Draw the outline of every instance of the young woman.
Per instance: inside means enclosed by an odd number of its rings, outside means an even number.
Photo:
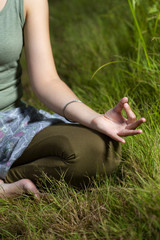
[[[146,120],[143,118],[137,120],[135,115],[129,107],[127,97],[122,98],[116,106],[104,114],[100,114],[91,109],[83,103],[77,97],[60,78],[56,70],[52,53],[49,34],[48,7],[48,0],[0,0],[0,179],[0,197],[9,197],[21,194],[25,192],[32,192],[35,196],[39,197],[39,193],[35,184],[42,172],[57,179],[63,174],[67,182],[73,184],[87,183],[88,177],[95,176],[97,172],[100,174],[108,174],[120,163],[120,143],[125,143],[124,137],[142,133],[142,130],[136,128]],[[26,105],[21,99],[22,95],[21,78],[21,67],[19,61],[23,45],[24,45],[30,81],[33,89],[42,102],[57,114],[53,115]],[[127,114],[128,119],[124,118],[121,113],[123,108]]]

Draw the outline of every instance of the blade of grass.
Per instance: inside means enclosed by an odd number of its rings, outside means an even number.
[[[146,45],[141,31],[138,21],[136,17],[136,14],[133,6],[131,2],[131,0],[128,0],[128,1],[130,8],[134,21],[135,24],[139,35],[140,40],[141,38],[142,46],[144,51],[148,66],[149,66],[150,69],[151,65],[147,51]]]
[[[111,61],[113,62],[109,62],[103,65],[96,70],[92,76],[91,79],[95,78],[94,77],[97,73],[99,71],[103,68],[107,66],[112,64],[125,62],[127,61]]]

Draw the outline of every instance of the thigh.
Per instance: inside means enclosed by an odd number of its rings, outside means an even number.
[[[32,141],[19,159],[15,162],[10,171],[15,170],[18,166],[20,171],[25,168],[23,176],[28,178],[24,173],[29,172],[33,169],[33,165],[38,164],[41,169],[43,164],[43,169],[51,169],[44,171],[49,171],[49,174],[55,176],[55,170],[61,172],[60,169],[62,169],[65,173],[68,179],[75,178],[80,178],[85,175],[90,176],[95,176],[98,171],[101,174],[107,174],[111,172],[119,164],[120,160],[121,147],[119,143],[104,135],[95,131],[80,125],[70,124],[63,124],[63,123],[50,126],[44,129],[35,136]],[[31,170],[26,170],[27,166]],[[57,161],[54,159],[60,159]],[[50,167],[45,167],[45,165]]]

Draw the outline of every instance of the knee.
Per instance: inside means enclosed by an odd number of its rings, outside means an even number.
[[[76,142],[76,146],[74,147],[74,151],[72,154],[72,158],[69,159],[68,162],[73,175],[79,176],[86,175],[91,176],[95,176],[97,173],[102,174],[109,174],[119,165],[121,157],[121,144],[104,135],[91,130],[86,128],[84,132],[86,133],[80,136],[82,137]]]

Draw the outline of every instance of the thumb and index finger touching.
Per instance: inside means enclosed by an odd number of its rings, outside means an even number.
[[[129,98],[125,97],[121,99],[117,105],[113,108],[114,110],[115,111],[120,113],[124,107],[124,104],[127,103],[128,103],[128,99]]]
[[[120,113],[124,107],[124,109],[128,117],[127,122],[127,124],[131,124],[137,122],[137,124],[133,124],[135,128],[142,123],[146,121],[146,119],[144,118],[142,118],[137,121],[136,120],[136,116],[132,110],[131,109],[128,103],[128,99],[129,98],[125,97],[124,98],[123,97],[115,107],[114,109],[115,111]]]

